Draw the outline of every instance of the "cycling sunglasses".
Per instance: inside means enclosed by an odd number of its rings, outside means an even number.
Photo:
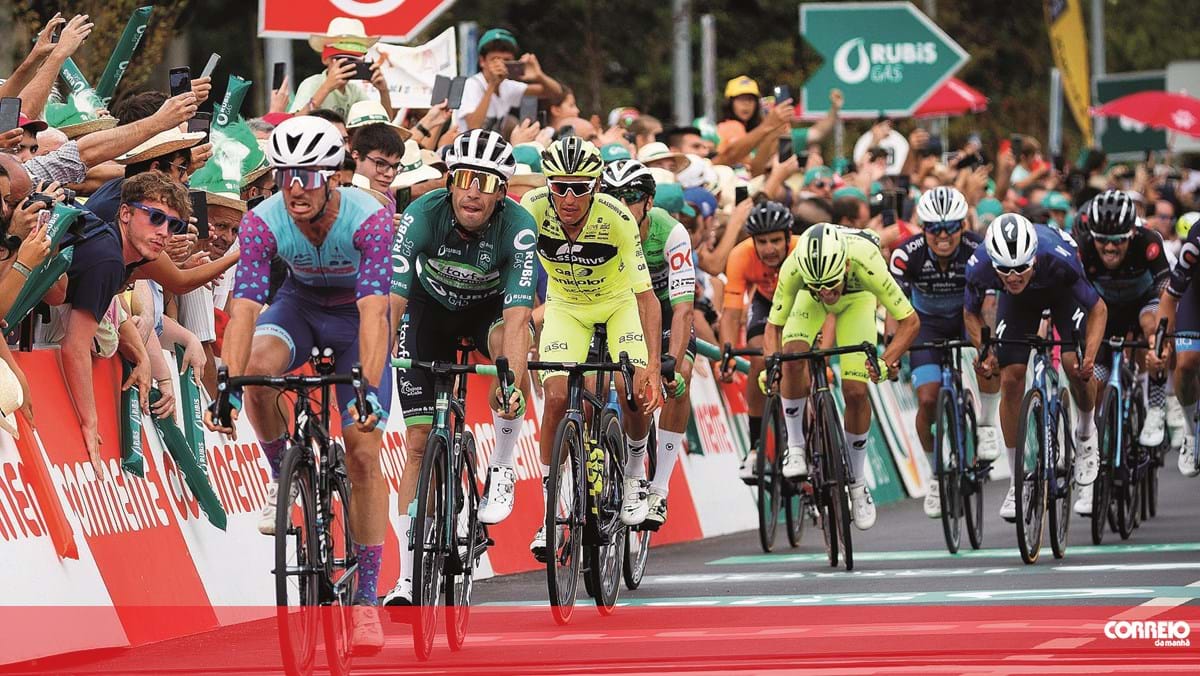
[[[938,235],[942,234],[951,235],[955,234],[962,229],[964,222],[963,220],[948,221],[929,223],[924,224],[924,231],[933,235]]]
[[[147,213],[151,224],[156,227],[161,227],[164,223],[167,224],[169,232],[174,235],[182,234],[186,234],[188,224],[186,220],[171,216],[161,210],[151,207],[139,202],[130,202],[129,205]]]
[[[999,275],[1007,277],[1010,276],[1014,276],[1022,274],[1032,267],[1032,262],[1015,266],[994,266],[995,272]]]
[[[1118,235],[1106,235],[1093,232],[1092,235],[1093,239],[1100,242],[1118,244],[1133,239],[1134,233],[1132,230],[1126,233]]]
[[[814,293],[825,291],[832,291],[842,284],[842,279],[839,278],[832,281],[818,284],[810,284],[806,285],[809,290]]]
[[[637,203],[647,199],[648,195],[641,190],[633,189],[620,190],[612,191],[608,193],[628,205]]]
[[[288,190],[295,182],[299,182],[303,190],[311,190],[319,188],[325,185],[334,172],[329,170],[323,170],[296,168],[280,168],[275,171],[277,190]]]
[[[549,180],[548,185],[550,192],[559,197],[564,197],[569,194],[579,197],[584,197],[592,193],[595,187],[595,181],[590,180],[582,182],[576,181],[559,181]]]
[[[482,194],[493,194],[500,190],[504,183],[502,179],[494,174],[482,171],[462,168],[451,171],[452,185],[460,189],[469,190],[474,184]]]

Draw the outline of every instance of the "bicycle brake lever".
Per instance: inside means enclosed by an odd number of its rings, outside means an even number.
[[[633,367],[627,352],[622,351],[619,355],[620,372],[625,382],[626,397],[625,395],[626,404],[630,411],[635,412],[638,410],[636,398],[634,390]]]
[[[992,348],[990,332],[991,334],[991,328],[985,325],[980,328],[980,360],[983,361],[987,359]]]
[[[360,364],[355,364],[351,370],[352,386],[355,392],[355,396],[358,403],[358,423],[365,424],[370,416],[373,412],[371,404],[367,401],[362,373],[362,369]]]
[[[1155,334],[1155,345],[1156,353],[1159,358],[1163,357],[1163,352],[1165,344],[1168,320],[1164,316],[1159,322]]]

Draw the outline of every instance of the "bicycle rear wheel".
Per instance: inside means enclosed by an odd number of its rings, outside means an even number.
[[[782,407],[778,395],[773,395],[765,404],[757,458],[757,500],[760,544],[764,552],[770,553],[773,548],[780,516],[782,495],[782,456],[785,450],[783,446],[785,439],[783,428]]]
[[[1120,440],[1117,435],[1118,418],[1119,414],[1116,390],[1111,386],[1106,386],[1100,401],[1098,423],[1097,427],[1099,452],[1097,477],[1093,485],[1093,492],[1091,520],[1091,540],[1094,545],[1102,544],[1108,525],[1108,518],[1113,496],[1114,461]]]
[[[840,544],[842,560],[847,571],[853,570],[853,548],[852,544],[850,502],[847,457],[847,447],[841,422],[836,410],[832,397],[826,392],[820,398],[819,405],[824,422],[822,426],[826,440],[825,447],[827,463],[830,470],[826,476],[830,486],[830,498],[832,515],[837,524],[837,538]]]
[[[1159,478],[1158,474],[1164,452],[1162,445],[1160,447],[1149,449],[1150,460],[1146,475],[1146,485],[1143,494],[1143,501],[1145,512],[1151,518],[1157,516]]]
[[[1048,485],[1048,523],[1051,547],[1054,558],[1062,559],[1065,555],[1068,544],[1069,526],[1073,504],[1072,497],[1074,485],[1073,465],[1075,454],[1075,444],[1069,412],[1069,403],[1066,389],[1058,393],[1054,429],[1055,433],[1051,440],[1055,465],[1052,469],[1053,484]]]
[[[456,492],[455,526],[456,552],[450,554],[458,559],[458,574],[447,574],[445,578],[445,595],[447,642],[452,651],[460,650],[465,640],[470,613],[474,571],[479,558],[486,549],[486,538],[483,532],[483,526],[478,520],[479,488],[475,473],[476,445],[473,435],[469,430],[463,430],[460,441],[459,467],[456,477],[452,478]]]
[[[417,609],[413,624],[414,651],[419,660],[427,660],[431,653],[436,632],[446,553],[447,526],[446,522],[447,498],[445,494],[447,457],[448,452],[446,440],[438,434],[431,434],[428,439],[421,465],[420,477],[416,495],[416,510],[413,522],[413,604]]]
[[[824,545],[830,566],[837,567],[840,553],[837,518],[833,506],[833,485],[829,443],[824,427],[827,423],[824,418],[824,412],[820,405],[819,395],[813,395],[809,409],[812,413],[806,429],[810,471],[809,480],[812,487],[813,499],[816,507]]]
[[[963,513],[971,549],[978,549],[982,547],[984,522],[983,511],[983,485],[987,473],[978,465],[977,450],[977,424],[974,396],[968,389],[964,396],[965,427],[963,437],[966,447],[964,454],[965,462],[962,483],[962,495]]]
[[[581,445],[581,433],[574,420],[565,418],[558,424],[548,484],[545,527],[546,545],[546,567],[549,598],[553,617],[558,624],[564,625],[569,622],[576,601],[584,523],[583,510],[586,504],[583,489],[583,449]]]
[[[957,444],[958,436],[960,431],[951,390],[942,389],[938,395],[935,428],[934,449],[935,472],[940,491],[941,520],[945,542],[949,552],[953,554],[958,552],[961,540],[962,497],[961,493],[962,475]]]
[[[1046,483],[1044,470],[1046,410],[1041,391],[1034,389],[1026,393],[1020,417],[1018,447],[1015,456],[1015,465],[1012,469],[1014,478],[1017,538],[1022,560],[1027,564],[1036,563],[1040,550],[1046,507]]]
[[[627,532],[625,540],[622,571],[626,588],[630,590],[636,590],[640,585],[646,569],[648,561],[652,531],[641,528]],[[649,480],[653,481],[657,470],[657,424],[652,418],[650,428],[647,450],[648,469],[647,476]]]
[[[285,668],[289,673],[310,673],[315,659],[320,615],[314,607],[318,605],[321,569],[320,537],[318,533],[315,472],[309,449],[293,445],[285,453],[279,474],[276,510],[275,541],[275,570],[278,639]],[[300,607],[299,613],[290,609]]]
[[[329,510],[322,521],[326,527],[327,532],[322,534],[322,541],[325,545],[325,573],[335,589],[333,604],[325,616],[324,633],[327,657],[331,673],[337,675],[350,674],[353,648],[352,634],[353,630],[352,606],[358,579],[357,562],[354,555],[354,542],[349,522],[350,487],[343,464],[344,452],[338,444],[331,444],[330,451],[334,459],[334,468],[329,480]]]
[[[618,416],[609,409],[602,411],[598,446],[592,449],[588,468],[590,485],[594,487],[595,494],[588,492],[596,524],[598,542],[586,546],[587,570],[585,574],[590,579],[597,611],[602,615],[611,615],[619,594],[625,545],[626,529],[619,519],[622,500],[622,470],[626,453],[625,438]],[[647,454],[654,452],[647,448]]]

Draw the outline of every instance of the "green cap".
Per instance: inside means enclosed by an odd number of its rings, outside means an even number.
[[[600,149],[601,158],[605,164],[618,160],[625,159],[632,159],[632,155],[627,148],[619,143],[612,143],[602,146]]]
[[[993,197],[985,197],[979,201],[976,207],[976,212],[980,217],[987,216],[995,217],[1003,213],[1004,209],[1002,203],[997,199]]]
[[[519,53],[519,48],[518,43],[514,35],[506,29],[500,28],[493,28],[485,32],[480,39],[478,43],[478,50],[481,54],[487,44],[498,41],[507,43],[511,46],[514,53]]]
[[[835,200],[843,197],[851,197],[868,204],[868,198],[858,186],[846,186],[837,190],[833,193],[833,197]]]
[[[833,160],[832,167],[833,172],[840,175],[844,175],[851,166],[849,159],[845,157],[838,157]]]
[[[1053,191],[1048,193],[1042,198],[1041,206],[1053,211],[1070,211],[1071,207],[1069,199],[1063,194],[1057,191]]]
[[[541,166],[540,162],[541,150],[536,144],[520,144],[513,147],[513,155],[516,163],[528,165],[534,173],[541,173]]]
[[[696,214],[694,209],[686,203],[682,186],[676,183],[661,183],[656,186],[654,204],[673,214],[683,214],[693,218]]]
[[[807,186],[818,180],[832,178],[834,174],[833,170],[827,166],[821,165],[808,170],[805,174],[803,185]]]

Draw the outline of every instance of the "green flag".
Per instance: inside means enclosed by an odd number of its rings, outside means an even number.
[[[135,50],[138,46],[144,34],[152,12],[152,6],[145,6],[134,10],[117,44],[112,53],[95,89],[96,94],[105,105],[111,100]]]

